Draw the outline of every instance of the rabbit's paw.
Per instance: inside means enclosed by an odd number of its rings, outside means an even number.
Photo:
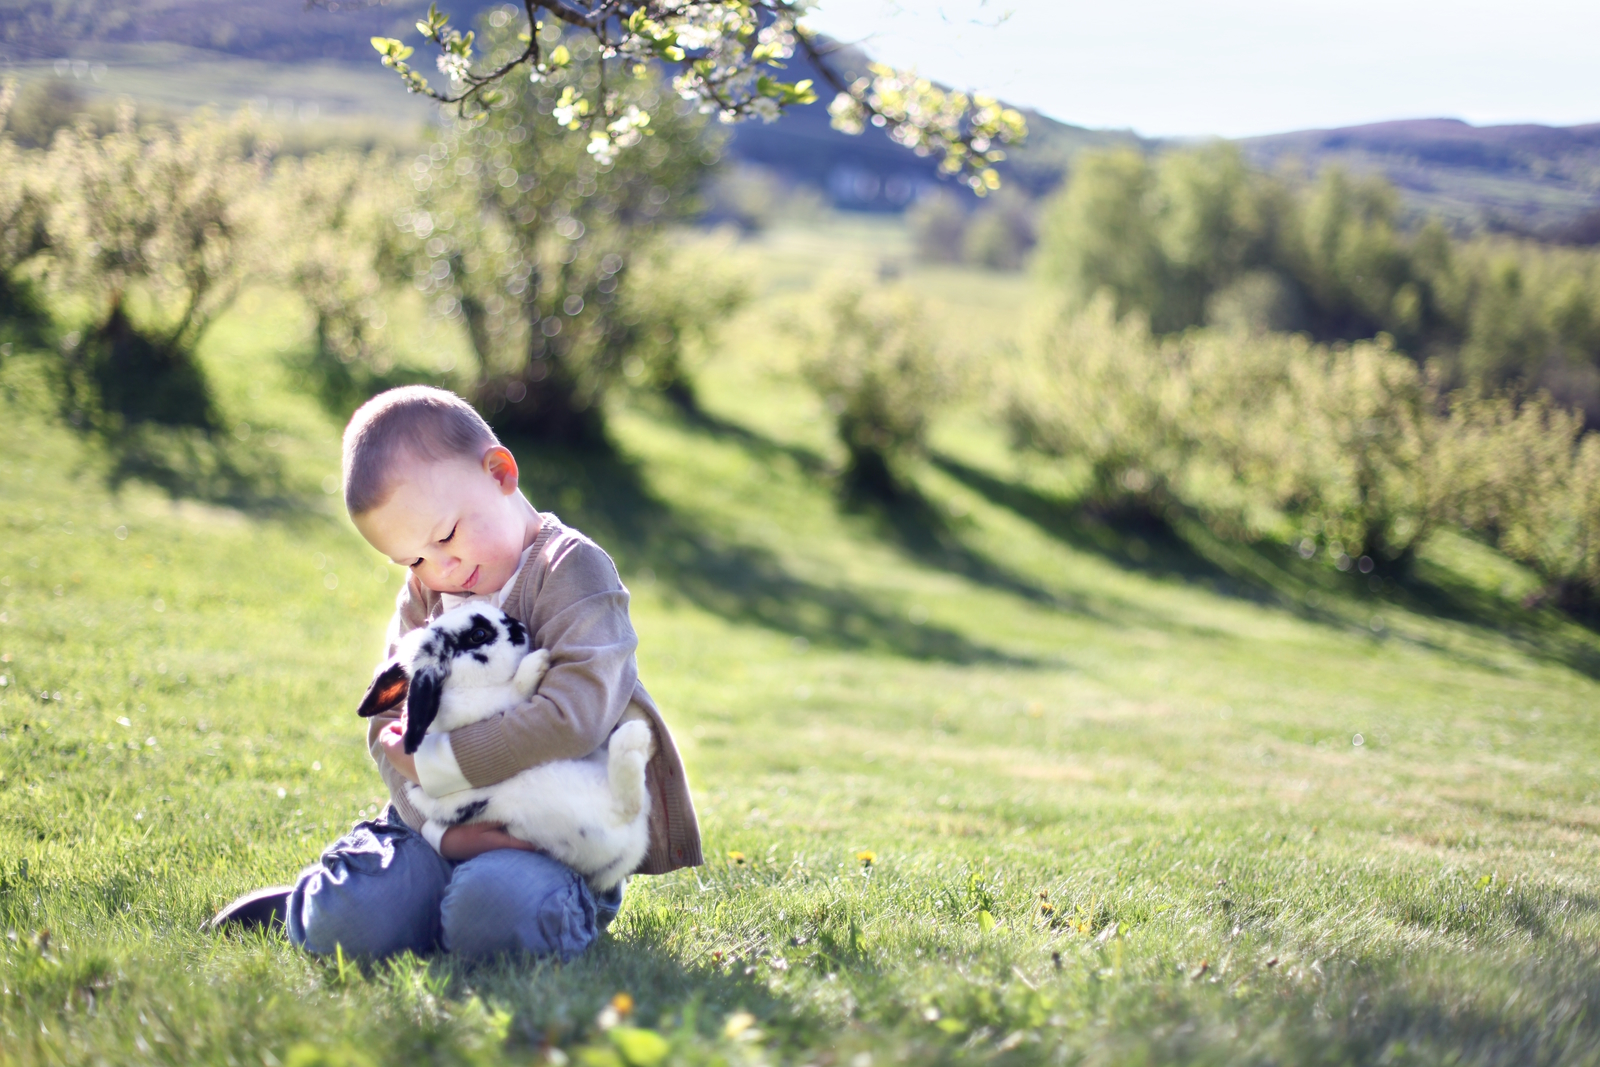
[[[538,649],[525,656],[519,665],[514,678],[514,684],[518,692],[527,697],[532,695],[548,669],[550,657],[547,650]]]
[[[654,745],[652,732],[648,723],[642,720],[631,720],[618,726],[612,734],[609,741],[609,750],[613,754],[635,751],[641,753],[647,761],[653,751]]]

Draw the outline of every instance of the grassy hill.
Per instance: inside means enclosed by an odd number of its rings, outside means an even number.
[[[280,354],[307,342],[300,310],[277,293],[254,291],[208,336],[203,355],[240,446],[278,463],[298,502],[257,513],[107,487],[108,456],[52,419],[33,358],[13,354],[0,367],[8,443],[0,468],[0,923],[0,1063],[795,1063],[959,1062],[1584,1063],[1600,1045],[1596,732],[1600,639],[1557,614],[1517,606],[1533,579],[1474,543],[1440,536],[1404,587],[1207,539],[1202,530],[1120,526],[1076,509],[1068,471],[1017,464],[978,403],[942,417],[913,502],[889,510],[841,506],[828,476],[839,460],[822,406],[796,380],[783,333],[758,317],[802,296],[824,264],[893,265],[940,310],[943,333],[978,359],[1022,323],[1036,296],[1020,278],[913,266],[896,226],[862,221],[772,232],[741,251],[763,295],[702,368],[707,416],[688,420],[643,397],[620,396],[612,411],[617,454],[599,458],[518,448],[532,501],[596,536],[619,560],[641,637],[640,668],[683,745],[708,844],[706,867],[633,883],[611,935],[574,964],[403,959],[377,968],[306,958],[274,940],[196,934],[210,910],[244,888],[284,880],[381,799],[352,709],[374,660],[398,573],[363,545],[319,486],[337,467],[337,425],[291,388]],[[601,1033],[596,1015],[620,991],[633,997],[632,1028]],[[419,350],[448,354],[460,341],[439,327],[410,334]]]

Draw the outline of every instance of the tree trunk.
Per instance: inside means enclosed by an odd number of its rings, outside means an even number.
[[[557,357],[530,360],[527,368],[517,377],[487,379],[479,387],[477,405],[497,432],[521,439],[588,450],[599,450],[608,447],[602,410],[579,390],[572,374]]]

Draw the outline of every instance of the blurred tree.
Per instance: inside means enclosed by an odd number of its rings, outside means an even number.
[[[1004,188],[976,211],[962,238],[961,245],[962,257],[967,263],[995,270],[1020,270],[1036,241],[1033,204],[1024,194]]]
[[[960,198],[943,189],[936,189],[919,198],[905,215],[918,256],[925,261],[954,263],[961,261],[968,222],[968,213]]]
[[[540,32],[544,49],[564,48],[573,60],[537,80],[504,81],[488,107],[458,120],[428,154],[417,157],[410,174],[417,193],[415,207],[399,216],[400,229],[411,236],[410,272],[418,289],[432,296],[436,311],[464,323],[479,362],[474,400],[495,425],[522,435],[575,444],[596,444],[604,437],[598,399],[621,372],[630,342],[663,326],[643,323],[644,306],[619,296],[633,260],[662,222],[693,213],[696,189],[716,157],[716,146],[704,138],[704,117],[661,89],[652,76],[628,78],[617,91],[619,121],[628,122],[629,151],[592,151],[546,117],[572,108],[573,89],[594,75],[585,62],[597,45],[582,35],[563,43],[558,26]],[[493,28],[486,47],[492,62],[501,63],[522,46],[504,22]]]
[[[1088,156],[1046,210],[1039,260],[1046,275],[1059,282],[1070,305],[1082,309],[1104,290],[1119,317],[1136,312],[1163,336],[1206,323],[1251,331],[1305,331],[1318,341],[1388,338],[1417,361],[1437,360],[1450,383],[1547,389],[1600,422],[1600,255],[1502,238],[1455,242],[1436,221],[1407,232],[1401,225],[1398,196],[1383,180],[1327,169],[1308,186],[1247,170],[1235,148],[1220,145],[1148,159],[1133,152]]]
[[[769,226],[785,193],[778,178],[765,168],[744,165],[720,168],[706,189],[703,220],[712,224],[731,223],[746,235],[757,234]]]
[[[1371,337],[1381,330],[1410,343],[1420,339],[1427,326],[1423,296],[1397,229],[1399,201],[1394,189],[1378,177],[1355,179],[1335,167],[1325,171],[1308,197],[1299,205],[1298,218],[1284,228],[1278,258],[1307,293],[1314,333],[1325,338]]]
[[[124,105],[113,130],[98,138],[87,128],[59,131],[44,163],[54,184],[42,270],[53,288],[89,302],[87,327],[63,337],[69,381],[85,375],[105,416],[133,423],[145,421],[213,428],[218,420],[205,379],[193,356],[195,346],[214,319],[237,295],[251,257],[255,211],[266,157],[254,151],[246,117],[227,128],[204,116],[176,131],[136,126],[131,105]]]
[[[1174,284],[1172,267],[1163,252],[1156,225],[1160,214],[1154,169],[1143,155],[1130,149],[1088,155],[1050,207],[1042,225],[1041,265],[1046,275],[1060,281],[1074,306],[1085,307],[1103,290],[1109,293],[1115,315],[1120,318],[1133,312],[1141,314],[1158,333],[1179,329],[1192,323]]]
[[[9,110],[7,128],[13,139],[23,148],[47,147],[56,130],[69,127],[84,108],[83,94],[68,81],[40,79],[32,80],[24,89],[14,90],[15,99]]]
[[[20,269],[48,246],[46,226],[48,199],[42,191],[37,156],[21,151],[10,136],[8,123],[16,97],[16,82],[10,81],[0,87],[0,344],[38,346],[47,343],[50,322],[32,281]]]
[[[1048,455],[1072,458],[1089,468],[1088,498],[1098,506],[1172,516],[1175,509],[1200,516],[1222,536],[1247,540],[1270,535],[1325,554],[1343,568],[1365,555],[1371,567],[1403,572],[1420,544],[1443,520],[1459,484],[1440,476],[1443,427],[1436,385],[1411,361],[1380,342],[1328,348],[1298,336],[1194,331],[1161,339],[1152,337],[1137,314],[1115,319],[1109,294],[1101,293],[1085,312],[1067,312],[1042,331],[1013,370],[1006,412],[1016,446]]]
[[[407,202],[412,191],[402,185],[395,160],[386,154],[337,151],[299,159],[280,159],[275,163],[265,229],[274,238],[268,243],[270,272],[300,296],[313,315],[312,346],[291,361],[328,409],[343,417],[376,392],[398,385],[429,381],[434,377],[407,366],[397,366],[383,338],[386,288],[399,273],[409,247],[393,223],[394,208]]]
[[[737,256],[727,241],[715,240],[697,245],[676,241],[671,247],[657,241],[634,254],[625,283],[620,288],[621,305],[620,318],[626,328],[616,343],[622,352],[621,369],[629,383],[659,392],[685,412],[699,410],[690,364],[692,357],[707,350],[714,329],[749,299],[749,288]]]
[[[837,434],[847,453],[843,484],[847,491],[886,500],[904,491],[903,461],[924,449],[928,419],[953,393],[952,367],[934,340],[926,310],[913,295],[902,289],[879,287],[858,278],[840,277],[823,284],[806,316],[796,324],[803,351],[802,372],[834,417]]]
[[[1268,332],[1297,332],[1305,329],[1308,324],[1303,302],[1297,287],[1276,271],[1263,269],[1244,272],[1206,297],[1205,323],[1226,329],[1253,334]]]

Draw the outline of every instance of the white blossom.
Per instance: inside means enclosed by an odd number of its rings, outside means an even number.
[[[605,132],[596,130],[591,132],[591,139],[587,149],[588,153],[595,157],[596,162],[602,165],[608,165],[614,162],[618,150],[617,146]]]
[[[642,139],[641,129],[649,123],[649,114],[631,103],[622,114],[608,124],[607,129],[614,137],[615,144],[619,147],[630,147],[639,143]]]
[[[792,57],[794,51],[795,37],[789,26],[783,23],[775,23],[764,28],[757,34],[758,44],[770,46],[771,56],[780,59]]]
[[[440,72],[450,77],[452,81],[458,83],[464,80],[470,65],[469,60],[464,56],[453,53],[440,54],[437,60],[437,65]]]
[[[677,27],[677,42],[679,46],[689,50],[700,50],[708,47],[720,37],[718,30],[714,28],[686,24]]]

